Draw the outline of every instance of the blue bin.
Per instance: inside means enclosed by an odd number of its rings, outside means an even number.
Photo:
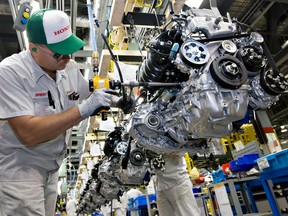
[[[231,171],[236,172],[247,171],[253,168],[256,163],[256,161],[259,157],[259,155],[257,154],[248,154],[246,155],[242,155],[244,156],[240,157],[236,160],[234,160],[230,161],[230,165]]]
[[[141,195],[143,196],[140,196],[134,199],[134,207],[137,207],[135,208],[143,206],[147,206],[146,197],[146,195]],[[154,193],[153,195],[149,195],[149,202],[155,202],[156,200],[156,196]]]
[[[286,149],[279,152],[274,153],[266,156],[264,156],[258,159],[257,161],[262,159],[265,158],[266,158],[269,164],[269,167],[263,169],[263,173],[275,171],[280,171],[284,169],[288,169],[287,160],[288,162],[288,149]]]
[[[222,170],[223,169],[218,169],[218,170],[211,173],[213,179],[213,183],[218,183],[226,180],[227,176]]]

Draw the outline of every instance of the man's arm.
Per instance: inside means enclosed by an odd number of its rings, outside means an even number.
[[[15,117],[7,119],[8,123],[22,143],[28,147],[32,148],[41,143],[51,140],[55,138],[68,129],[76,125],[83,120],[83,119],[78,110],[77,106],[74,107],[64,112],[56,114],[45,116],[25,116]]]
[[[104,89],[98,89],[93,92],[89,97],[80,104],[71,108],[61,113],[51,115],[43,116],[39,116],[25,115],[17,117],[7,118],[8,123],[15,133],[21,142],[28,147],[32,148],[39,144],[53,139],[73,126],[77,124],[84,119],[90,116],[98,114],[102,110],[109,110],[111,103],[118,98],[119,97],[113,96],[115,98],[117,98],[112,100],[112,94],[106,93],[111,91],[110,90]]]

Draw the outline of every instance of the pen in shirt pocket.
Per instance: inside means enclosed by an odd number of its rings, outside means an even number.
[[[49,107],[50,106],[54,107],[52,108],[55,109],[55,103],[52,97],[52,95],[50,91],[48,90],[47,94],[48,94]]]

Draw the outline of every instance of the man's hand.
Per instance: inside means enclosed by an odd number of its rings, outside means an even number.
[[[110,108],[112,97],[112,96],[110,93],[111,90],[107,89],[97,89],[84,101],[80,104],[79,103],[78,107],[80,114],[84,119],[90,116],[96,115],[97,114],[102,110],[109,110]]]
[[[127,101],[124,101],[123,97],[113,97],[112,100],[111,106],[114,107],[115,107],[119,108],[123,110],[124,114],[128,114],[134,111],[135,109],[135,101],[134,97],[130,97]]]

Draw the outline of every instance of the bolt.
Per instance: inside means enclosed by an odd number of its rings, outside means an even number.
[[[139,154],[135,154],[134,158],[137,160],[141,160],[141,155]]]
[[[238,69],[237,64],[233,63],[230,64],[227,64],[225,68],[227,72],[231,73],[235,75],[238,73],[237,67]]]
[[[273,79],[273,77],[270,73],[269,75],[268,73],[267,78]]]

